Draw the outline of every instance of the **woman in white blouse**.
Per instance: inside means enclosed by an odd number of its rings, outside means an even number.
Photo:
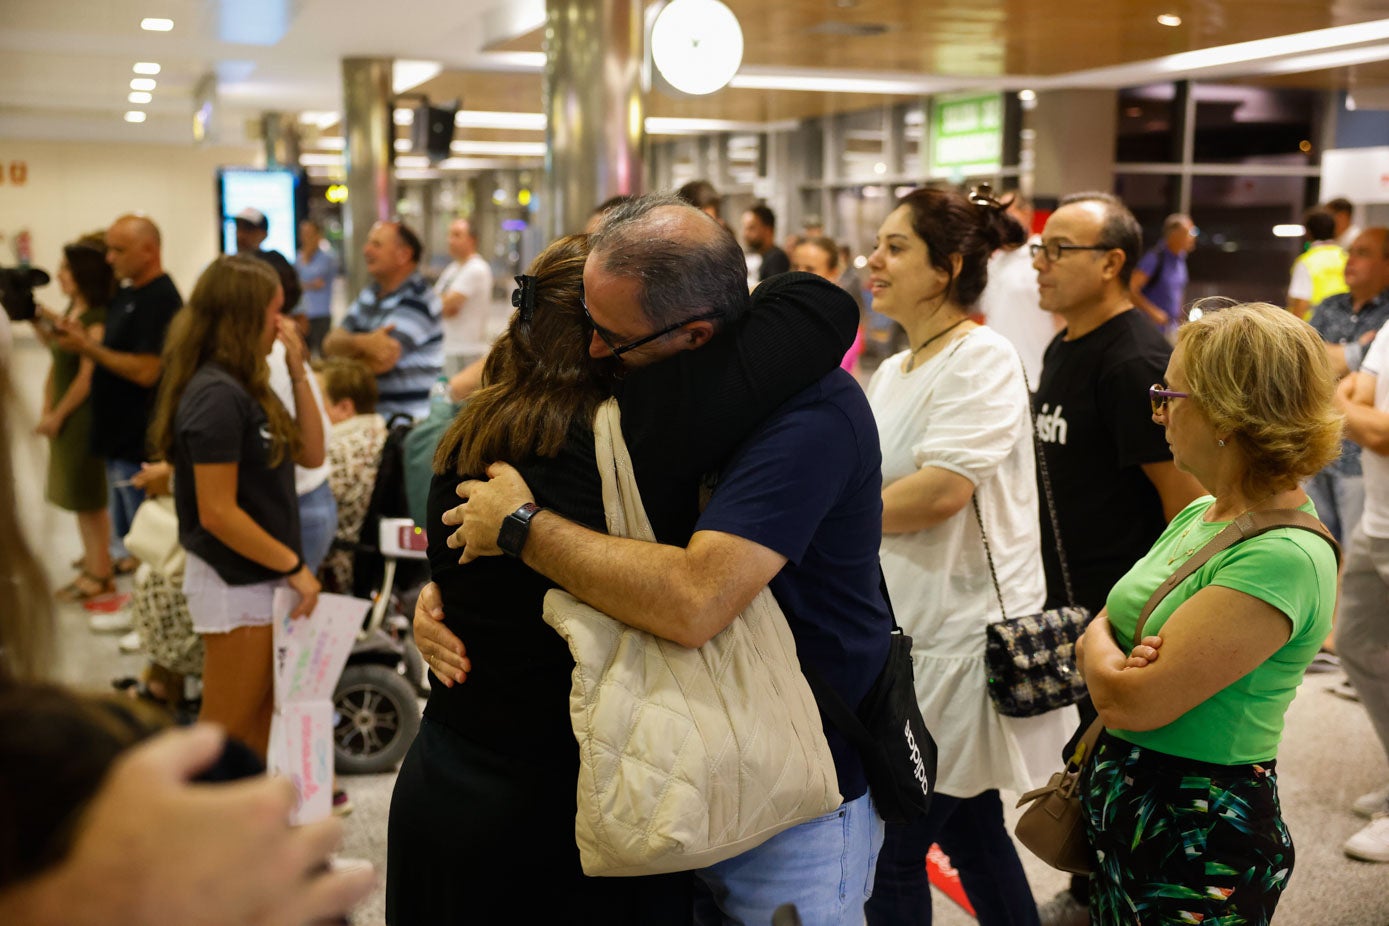
[[[1003,618],[975,512],[982,518],[1009,616],[1040,612],[1045,596],[1028,392],[1017,351],[1001,336],[968,317],[987,280],[987,261],[1011,218],[991,198],[923,188],[905,196],[881,226],[868,266],[874,309],[903,325],[911,347],[883,362],[867,389],[882,441],[884,507],[882,565],[899,621],[914,640],[913,657],[919,706],[940,750],[936,798],[927,817],[914,823],[888,826],[868,911],[870,925],[931,923],[931,897],[923,859],[931,843],[939,843],[955,867],[981,925],[1039,923],[1033,896],[1003,819],[1000,790],[1022,792],[1043,783],[1076,720],[1074,707],[1023,720],[998,715],[986,690],[985,625]]]

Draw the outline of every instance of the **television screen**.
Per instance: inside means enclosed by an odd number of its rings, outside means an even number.
[[[287,169],[222,168],[218,170],[218,183],[221,231],[220,239],[222,253],[236,253],[234,215],[246,208],[254,208],[266,216],[268,223],[268,235],[261,248],[277,251],[293,263],[296,255],[300,176],[297,170]]]

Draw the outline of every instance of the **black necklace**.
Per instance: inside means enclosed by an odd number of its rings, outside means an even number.
[[[918,347],[914,349],[909,357],[906,367],[906,372],[911,372],[914,368],[916,356],[927,347],[934,342],[952,331],[960,325],[969,320],[968,317],[961,319],[929,338]]]

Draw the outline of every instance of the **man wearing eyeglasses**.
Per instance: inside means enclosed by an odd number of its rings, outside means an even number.
[[[1040,243],[1031,245],[1042,309],[1058,316],[1066,325],[1047,347],[1035,397],[1039,451],[1043,454],[1075,602],[1098,615],[1114,583],[1143,556],[1171,518],[1203,491],[1192,477],[1176,470],[1162,429],[1152,423],[1149,387],[1163,379],[1171,348],[1162,333],[1132,301],[1129,281],[1141,251],[1141,230],[1131,213],[1117,198],[1105,193],[1084,193],[1065,198],[1045,224]],[[1070,888],[1039,908],[1043,926],[1080,926],[1089,922],[1085,878],[1076,878]],[[1041,510],[1042,548],[1048,591],[1047,608],[1067,604],[1066,585],[1047,510]],[[1046,485],[1040,485],[1039,496],[1045,500]]]
[[[518,539],[513,524],[534,498],[517,471],[503,464],[489,468],[490,482],[463,482],[466,504],[445,516],[445,523],[464,525],[449,544],[463,547],[465,558],[508,552],[610,617],[686,646],[699,647],[725,628],[769,584],[788,619],[802,664],[812,668],[851,705],[858,705],[885,663],[892,621],[880,591],[881,463],[876,426],[860,386],[839,368],[777,409],[725,464],[713,494],[685,546],[637,542],[594,532],[549,510],[525,511],[526,524]],[[596,360],[617,357],[628,369],[655,365],[705,345],[716,335],[718,309],[685,296],[697,282],[724,302],[746,302],[745,266],[728,232],[691,207],[648,197],[611,211],[593,236],[584,274],[585,308],[594,329],[588,353]],[[794,902],[809,922],[859,924],[884,826],[870,802],[860,758],[845,738],[826,728],[844,804],[832,814],[785,831],[741,855],[698,872],[725,921],[767,923],[778,906]],[[457,678],[435,662],[440,629],[416,613],[416,632],[428,640],[420,645],[437,676]],[[642,428],[623,425],[634,460],[642,450]],[[758,289],[770,286],[789,285],[784,275]],[[848,301],[839,289],[826,286],[835,297]],[[504,520],[514,528],[502,542]],[[716,235],[721,246],[705,246]]]

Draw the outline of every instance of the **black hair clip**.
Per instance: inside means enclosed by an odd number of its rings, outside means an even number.
[[[985,207],[1000,211],[1008,208],[1016,197],[1012,195],[1007,196],[1004,200],[1000,200],[993,195],[992,187],[989,183],[985,182],[979,184],[972,189],[968,197],[970,203],[977,206]]]
[[[514,277],[518,288],[513,291],[511,298],[512,306],[520,310],[520,322],[528,324],[532,319],[535,307],[535,277],[530,275],[519,275]]]

